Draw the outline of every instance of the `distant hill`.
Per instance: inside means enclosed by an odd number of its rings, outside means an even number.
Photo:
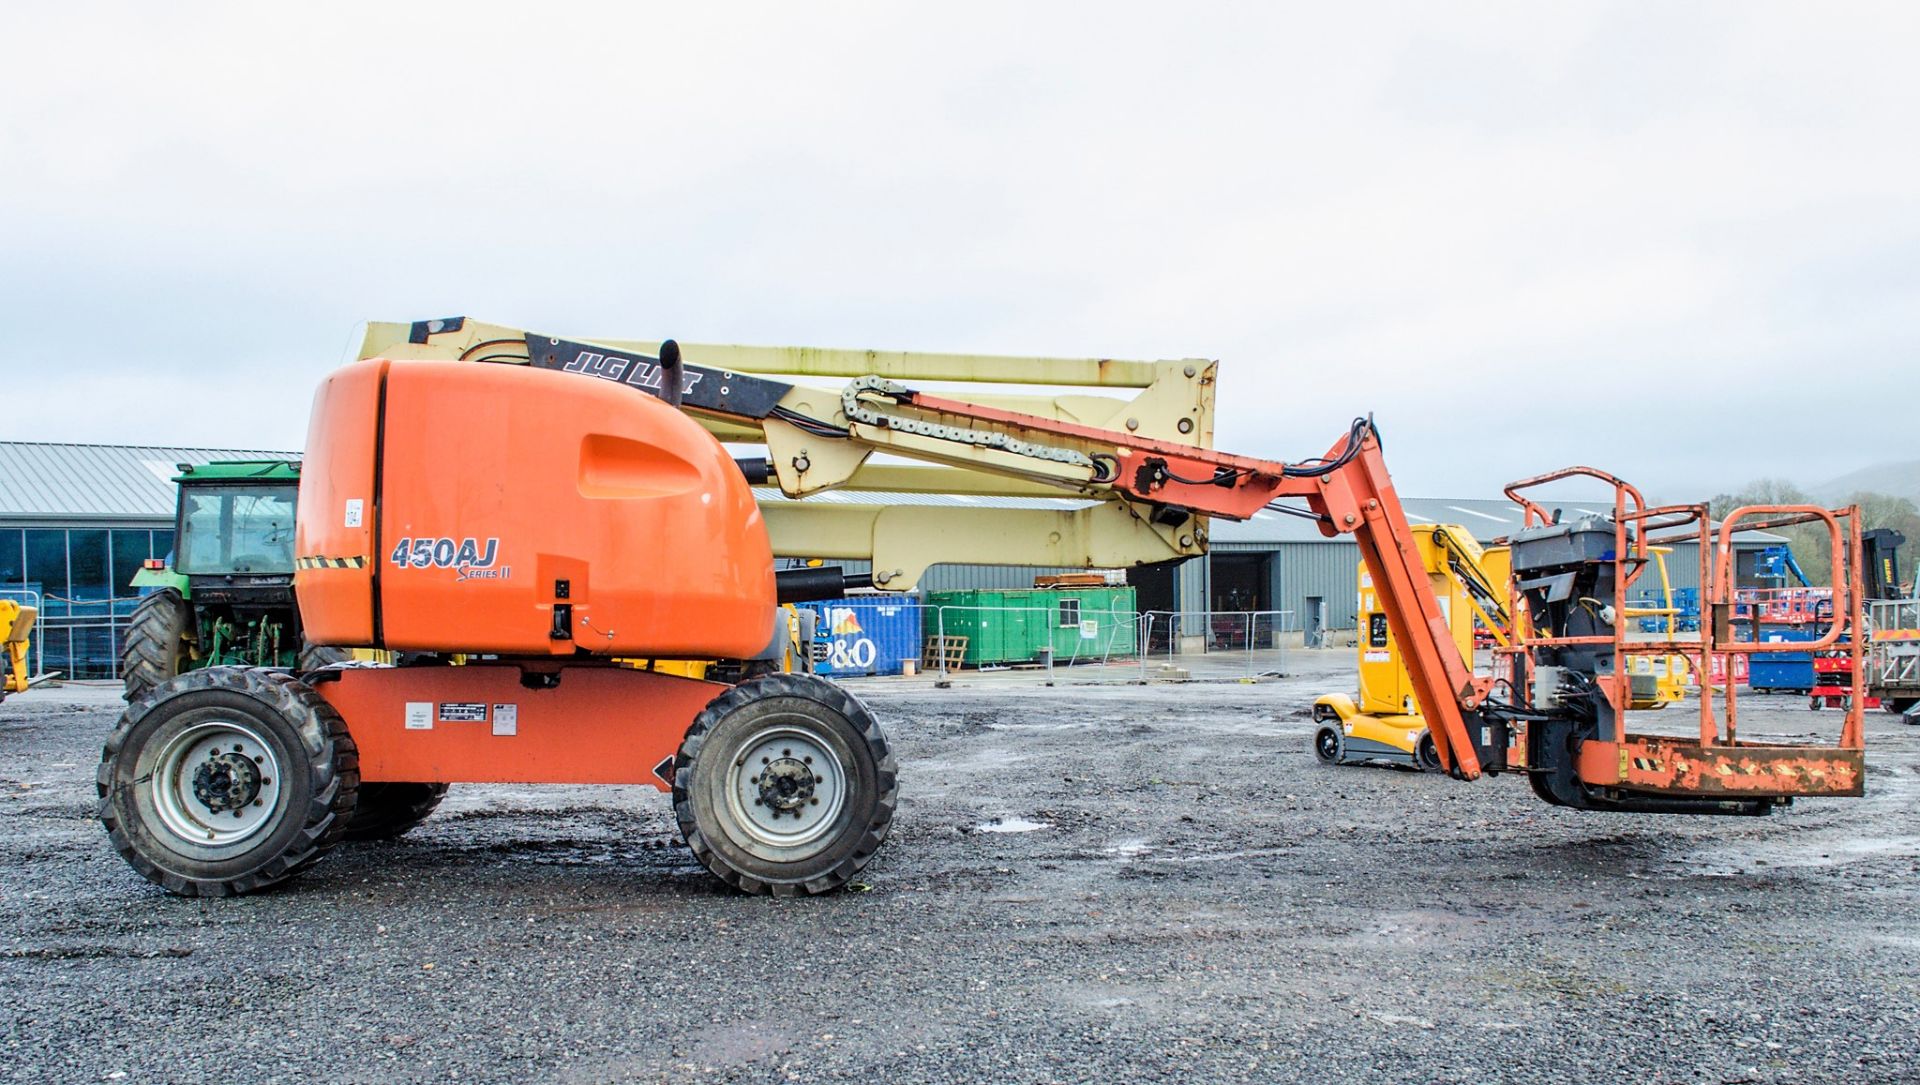
[[[1872,465],[1846,474],[1810,488],[1811,496],[1821,502],[1836,503],[1857,492],[1870,491],[1910,499],[1920,504],[1920,460]]]

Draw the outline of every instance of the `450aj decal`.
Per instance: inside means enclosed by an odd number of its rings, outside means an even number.
[[[389,555],[389,562],[400,568],[450,568],[459,571],[458,580],[475,579],[506,579],[510,574],[510,567],[497,565],[498,539],[492,536],[482,542],[472,537],[456,540],[450,537],[400,538]]]

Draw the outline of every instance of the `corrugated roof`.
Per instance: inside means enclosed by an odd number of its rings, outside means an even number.
[[[172,518],[175,507],[175,477],[179,464],[252,459],[297,459],[299,454],[280,451],[26,442],[0,442],[0,520],[111,520]]]

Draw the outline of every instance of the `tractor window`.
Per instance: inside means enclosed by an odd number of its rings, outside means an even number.
[[[176,570],[185,574],[290,574],[293,570],[293,538],[296,487],[290,485],[272,486],[222,486],[184,489],[180,536],[176,548]]]

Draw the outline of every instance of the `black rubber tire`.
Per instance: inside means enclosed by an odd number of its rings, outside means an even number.
[[[1424,772],[1440,772],[1442,768],[1435,743],[1430,732],[1423,732],[1416,744],[1414,754],[1415,767]]]
[[[718,696],[693,721],[675,758],[672,792],[674,811],[682,837],[696,858],[719,879],[742,892],[786,896],[820,894],[846,885],[867,863],[887,836],[898,799],[897,766],[882,729],[866,707],[844,689],[814,675],[781,673],[750,679]],[[763,721],[778,718],[839,749],[847,785],[843,807],[826,836],[827,843],[813,854],[786,863],[756,855],[729,830],[730,815],[723,815],[713,800],[724,787],[740,746],[759,732]]]
[[[151,689],[172,679],[182,672],[193,634],[193,613],[187,601],[174,588],[163,588],[143,598],[132,613],[124,636],[120,660],[125,700],[132,702]]]
[[[1903,715],[1917,703],[1920,703],[1920,700],[1912,698],[1890,698],[1883,701],[1883,708],[1886,712],[1896,715]]]
[[[1322,764],[1336,765],[1342,763],[1344,752],[1344,737],[1341,728],[1337,725],[1324,725],[1316,731],[1313,742],[1314,753]]]
[[[304,643],[297,657],[296,670],[301,673],[324,669],[334,664],[349,661],[351,657],[350,649]]]
[[[345,840],[358,842],[392,840],[404,835],[424,822],[441,802],[449,789],[445,783],[372,782],[359,784],[356,809],[346,829]]]
[[[105,746],[97,778],[100,817],[114,847],[136,871],[169,892],[181,896],[231,896],[274,885],[306,869],[342,839],[355,810],[359,780],[357,752],[343,720],[313,689],[285,672],[259,668],[215,667],[192,671],[150,690],[129,706]],[[199,856],[180,850],[180,840],[160,820],[153,807],[153,768],[141,760],[150,749],[157,757],[166,739],[200,720],[244,718],[283,767],[276,814],[257,835],[228,849],[207,849]]]

